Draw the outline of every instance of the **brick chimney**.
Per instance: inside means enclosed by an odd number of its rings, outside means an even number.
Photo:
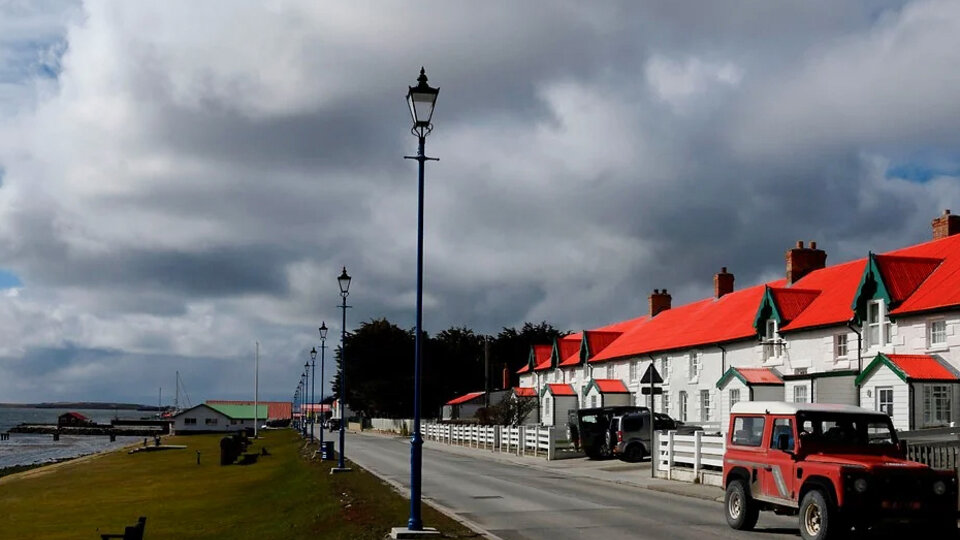
[[[727,267],[722,267],[721,271],[714,276],[714,288],[715,298],[718,299],[724,295],[733,292],[734,288],[734,275],[727,272]]]
[[[932,220],[932,231],[934,240],[940,239],[960,233],[960,215],[952,215],[949,209],[945,209],[942,215]]]
[[[798,241],[796,247],[791,249],[786,252],[786,278],[788,285],[792,285],[806,275],[813,271],[824,268],[826,263],[826,254],[824,250],[817,249],[816,242],[811,241],[809,248],[805,248],[803,241]]]
[[[502,373],[502,389],[506,389],[510,388],[510,372],[505,364]]]
[[[649,302],[649,314],[651,318],[661,312],[670,309],[672,296],[668,294],[667,289],[660,290],[655,288],[653,292],[648,298]]]

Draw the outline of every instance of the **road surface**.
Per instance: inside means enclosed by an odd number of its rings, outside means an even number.
[[[743,540],[798,539],[797,518],[762,513],[757,531],[747,533],[731,530],[725,522],[722,503],[590,479],[576,478],[481,457],[485,451],[477,451],[476,456],[448,452],[425,446],[423,460],[423,498],[438,502],[461,518],[477,524],[502,539],[652,539],[692,539],[737,538]],[[350,434],[347,441],[346,457],[372,472],[409,488],[409,438]]]

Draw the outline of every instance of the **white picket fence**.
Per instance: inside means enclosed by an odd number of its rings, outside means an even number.
[[[679,435],[674,431],[657,433],[658,458],[657,463],[658,475],[663,478],[678,480],[694,481],[710,484],[716,475],[722,471],[725,446],[725,438],[721,435],[705,435],[699,431],[695,432],[691,435]]]
[[[554,459],[557,444],[556,429],[538,426],[484,426],[465,424],[438,424],[430,423],[424,425],[422,431],[424,439],[447,444],[464,446],[517,455],[528,455],[550,459]]]

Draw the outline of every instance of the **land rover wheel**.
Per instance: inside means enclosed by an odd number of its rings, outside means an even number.
[[[727,487],[725,497],[725,510],[727,523],[732,528],[738,530],[750,530],[754,528],[758,520],[759,514],[759,508],[748,492],[746,483],[742,480],[737,479],[730,482]]]
[[[839,537],[843,529],[838,511],[833,507],[826,496],[820,490],[811,490],[803,498],[800,505],[799,518],[800,532],[803,540],[824,540]]]
[[[623,459],[628,462],[640,462],[646,454],[645,450],[642,444],[638,443],[633,443],[626,448]]]

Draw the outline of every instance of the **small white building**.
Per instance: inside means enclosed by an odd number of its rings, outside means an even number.
[[[442,415],[442,420],[448,420],[474,418],[479,409],[483,407],[485,402],[485,392],[479,391],[469,393],[450,400],[443,406]]]
[[[253,406],[231,405],[215,405],[201,404],[182,411],[174,416],[173,429],[174,434],[232,432],[254,427],[253,414]],[[263,422],[266,418],[267,409],[266,405],[260,405],[259,421]]]
[[[591,379],[584,389],[584,399],[583,408],[589,408],[613,406],[626,406],[633,405],[633,399],[629,390],[622,380],[618,379]]]
[[[569,384],[552,383],[545,386],[541,397],[542,425],[549,426],[565,426],[567,423],[568,411],[578,409],[578,399],[574,388]]]
[[[779,371],[773,368],[760,368],[732,367],[717,381],[716,386],[720,394],[720,430],[725,432],[729,423],[729,415],[732,406],[741,401],[784,401],[784,381]]]
[[[960,379],[956,369],[935,355],[880,354],[869,363],[857,380],[862,406],[884,412],[892,418],[895,428],[899,430],[910,430],[954,425],[960,413]]]

